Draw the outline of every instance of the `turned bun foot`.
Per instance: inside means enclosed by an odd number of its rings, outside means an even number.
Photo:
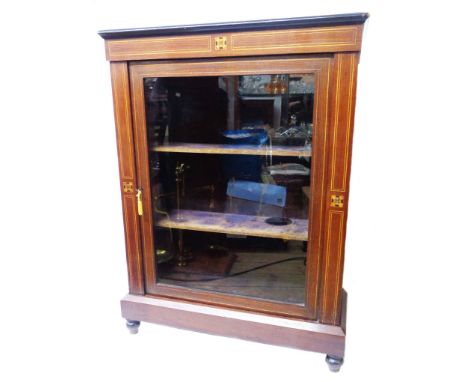
[[[126,326],[130,333],[131,334],[137,334],[140,325],[140,321],[128,320],[127,321]]]
[[[340,369],[344,361],[343,358],[337,357],[331,355],[327,355],[325,360],[328,365],[330,371],[334,372],[338,372]]]

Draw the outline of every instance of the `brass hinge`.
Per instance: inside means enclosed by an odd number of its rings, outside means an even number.
[[[227,37],[216,37],[215,40],[215,50],[226,50],[227,48]]]
[[[331,195],[331,201],[330,206],[335,207],[343,207],[344,203],[344,197],[341,195]]]
[[[137,191],[136,198],[137,196],[137,205],[138,215],[141,216],[143,215],[143,211],[142,194],[142,190],[139,188]]]

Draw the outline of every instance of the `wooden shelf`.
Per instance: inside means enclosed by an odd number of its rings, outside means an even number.
[[[229,154],[252,155],[295,156],[311,157],[311,149],[303,146],[270,146],[242,145],[216,144],[179,143],[166,143],[163,145],[156,145],[151,148],[152,151],[161,152],[195,153],[200,154]]]
[[[175,211],[168,217],[163,217],[156,221],[156,225],[160,227],[189,230],[233,234],[252,236],[274,238],[279,238],[289,240],[308,241],[308,220],[304,219],[291,219],[293,223],[282,226],[277,226],[265,223],[266,216],[260,216],[222,213],[205,211],[185,210],[180,210],[177,218],[177,211]]]

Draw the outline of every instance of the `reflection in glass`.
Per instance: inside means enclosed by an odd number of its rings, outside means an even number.
[[[305,300],[305,259],[308,236],[308,208],[310,193],[311,143],[313,122],[314,76],[309,74],[297,75],[273,75],[223,76],[179,78],[145,78],[146,117],[148,137],[157,269],[157,283],[303,305]]]

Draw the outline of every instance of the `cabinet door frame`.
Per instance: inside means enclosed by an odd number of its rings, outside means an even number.
[[[319,319],[318,310],[320,305],[319,292],[322,288],[323,237],[327,190],[326,189],[328,150],[328,131],[330,115],[329,107],[332,81],[333,55],[307,56],[284,56],[253,58],[235,58],[155,61],[151,62],[129,62],[129,71],[137,179],[138,187],[142,190],[143,214],[140,219],[141,243],[144,272],[145,290],[147,295],[185,300],[208,305],[220,306],[302,319]],[[314,126],[312,141],[311,199],[309,205],[309,226],[305,291],[306,295],[304,306],[255,299],[251,298],[159,284],[156,282],[157,266],[154,255],[153,216],[146,211],[152,211],[151,192],[149,173],[144,92],[143,79],[149,77],[181,77],[260,74],[284,74],[314,73],[315,77]]]

